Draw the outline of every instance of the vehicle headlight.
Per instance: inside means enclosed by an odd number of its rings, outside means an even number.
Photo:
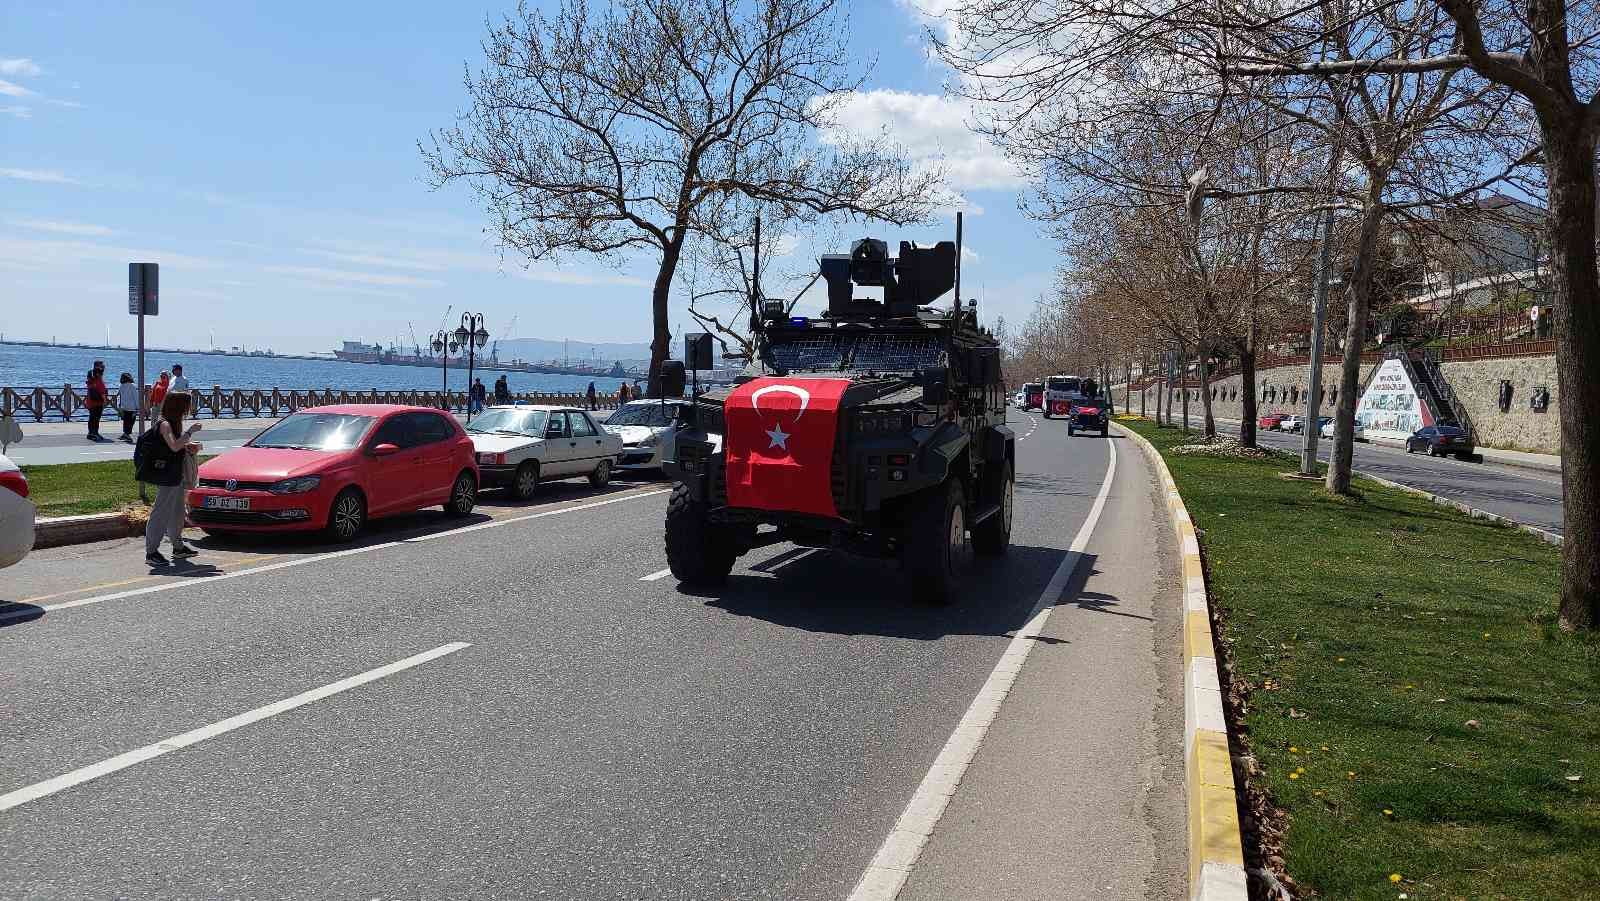
[[[638,443],[638,447],[654,447],[660,442],[661,433],[652,432],[646,437]]]
[[[312,475],[282,480],[273,484],[268,490],[274,494],[295,494],[308,492],[319,486],[321,480],[320,476]]]

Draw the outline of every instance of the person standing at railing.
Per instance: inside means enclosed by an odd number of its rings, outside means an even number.
[[[190,391],[188,379],[185,376],[182,364],[174,364],[171,369],[172,379],[170,390],[176,392],[183,392],[187,393]]]
[[[482,411],[487,395],[487,390],[480,378],[476,378],[469,389],[469,401],[468,410],[469,414],[476,414]]]
[[[99,426],[107,400],[107,390],[103,377],[104,363],[96,360],[95,367],[87,372],[85,404],[89,417],[87,439],[93,442],[99,442],[104,440],[99,431]]]
[[[116,406],[122,422],[122,434],[120,440],[127,443],[133,443],[132,434],[139,405],[139,389],[130,373],[125,372],[120,375],[118,392],[116,396]]]
[[[598,409],[597,396],[597,390],[595,382],[591,381],[588,385],[586,393],[586,397],[589,410],[594,411]]]
[[[157,380],[149,389],[148,410],[153,411],[161,409],[170,387],[170,372],[162,371]]]

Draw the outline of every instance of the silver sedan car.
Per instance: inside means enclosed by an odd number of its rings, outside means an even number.
[[[624,470],[653,470],[661,468],[665,445],[669,442],[674,428],[689,403],[686,399],[669,398],[665,399],[643,399],[622,405],[604,421],[603,428],[622,439],[623,448],[617,467]]]

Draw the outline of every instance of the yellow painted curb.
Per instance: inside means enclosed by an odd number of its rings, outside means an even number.
[[[1183,646],[1185,681],[1185,763],[1189,842],[1189,896],[1192,901],[1247,901],[1247,893],[1237,799],[1229,751],[1214,647],[1209,606],[1197,536],[1190,516],[1163,457],[1146,439],[1118,423],[1117,430],[1138,444],[1158,474],[1180,553],[1184,603]]]

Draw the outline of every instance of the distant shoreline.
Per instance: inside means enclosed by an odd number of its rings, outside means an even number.
[[[332,361],[337,359],[332,353],[320,354],[292,354],[284,353],[168,348],[147,346],[144,351],[148,354],[177,354],[250,358],[316,360]],[[139,349],[135,346],[11,339],[0,339],[0,345],[42,347],[106,351],[124,351],[135,352]]]

